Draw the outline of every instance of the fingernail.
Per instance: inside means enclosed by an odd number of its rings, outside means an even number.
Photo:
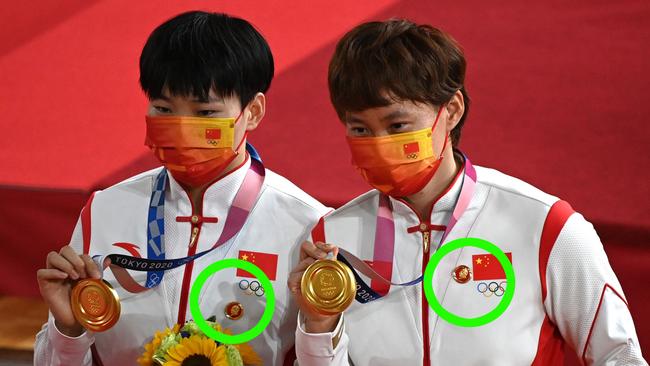
[[[71,276],[71,277],[73,280],[77,280],[79,277],[79,275],[75,272],[73,272]]]

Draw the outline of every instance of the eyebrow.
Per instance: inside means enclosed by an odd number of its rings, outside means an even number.
[[[352,123],[359,123],[364,124],[364,121],[362,119],[355,117],[351,115],[348,115],[347,117],[347,121],[345,122]]]
[[[388,121],[406,117],[407,117],[411,116],[406,112],[402,110],[396,110],[381,118],[381,121]],[[350,123],[356,123],[365,124],[365,122],[361,119],[351,115],[349,115],[347,122]]]
[[[410,116],[409,115],[408,113],[401,110],[396,110],[381,118],[382,121],[394,120],[395,119],[406,117]]]
[[[192,102],[197,103],[209,103],[214,102],[223,103],[223,99],[219,97],[215,97],[209,96],[207,100],[206,99],[198,98],[193,99]]]

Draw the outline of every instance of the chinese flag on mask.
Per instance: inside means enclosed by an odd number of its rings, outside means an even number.
[[[205,131],[205,135],[206,139],[215,140],[217,140],[221,138],[221,129],[206,129]]]
[[[240,250],[239,252],[238,259],[244,260],[254,264],[260,268],[272,281],[276,280],[277,265],[278,255],[274,254]],[[248,272],[238,268],[235,276],[243,277],[254,278],[256,277]]]
[[[407,154],[415,153],[419,152],[419,143],[417,142],[413,142],[411,143],[405,144],[403,145],[404,153]]]
[[[501,265],[494,255],[488,254],[483,254],[479,255],[472,255],[473,275],[473,279],[476,281],[505,279],[505,273]],[[505,253],[511,263],[512,263],[512,253]]]

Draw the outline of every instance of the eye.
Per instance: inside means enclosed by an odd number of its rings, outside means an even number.
[[[154,106],[155,110],[160,113],[163,114],[168,114],[172,112],[171,109],[165,107],[159,106]]]
[[[197,112],[197,115],[203,117],[211,117],[217,114],[218,112],[215,110],[201,110]]]
[[[368,136],[369,132],[367,128],[358,126],[352,126],[348,129],[351,137],[357,137]]]
[[[404,132],[408,127],[408,123],[402,122],[395,122],[397,123],[392,123],[389,128],[390,128],[391,132],[395,133]]]

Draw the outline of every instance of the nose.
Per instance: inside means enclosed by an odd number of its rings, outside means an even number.
[[[373,137],[385,137],[391,135],[391,133],[386,129],[382,129],[384,128],[377,130],[373,130],[371,131]]]

